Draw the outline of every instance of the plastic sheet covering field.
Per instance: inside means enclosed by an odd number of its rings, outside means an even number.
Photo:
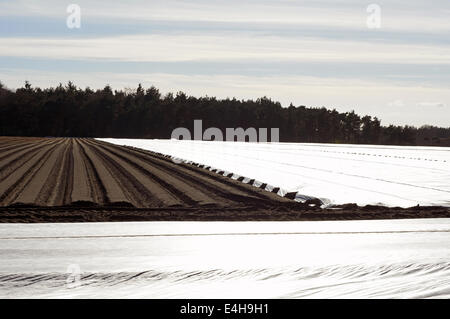
[[[268,189],[279,187],[278,194],[283,195],[289,192],[297,192],[297,197],[300,201],[307,197],[319,197],[325,205],[334,205],[350,203],[361,205],[374,205],[408,207],[419,205],[424,206],[450,206],[450,148],[438,147],[411,147],[401,146],[322,144],[221,142],[137,139],[102,139],[107,142],[140,148],[172,156],[175,161],[183,160],[203,164],[221,170],[223,175],[233,174],[234,179],[245,177],[244,182],[254,179],[252,183],[256,186],[266,183]]]

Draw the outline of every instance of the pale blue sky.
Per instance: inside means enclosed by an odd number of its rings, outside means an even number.
[[[358,113],[378,116],[384,124],[431,124],[450,127],[450,1],[359,1],[355,0],[335,1],[254,0],[128,1],[118,4],[107,1],[78,1],[68,2],[57,0],[32,1],[26,0],[6,1],[0,0],[0,80],[10,88],[20,87],[26,79],[36,86],[47,87],[72,80],[79,86],[102,87],[107,83],[117,88],[155,85],[165,92],[182,90],[195,96],[206,95],[219,97],[254,98],[266,95],[286,105],[324,106],[344,111],[355,109]],[[66,25],[67,5],[77,3],[81,9],[81,29],[69,29]],[[368,15],[365,8],[374,2],[381,7],[381,29],[368,29],[366,22]]]

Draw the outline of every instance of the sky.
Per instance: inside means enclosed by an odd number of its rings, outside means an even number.
[[[195,96],[215,96],[222,98],[255,99],[265,95],[284,105],[334,108],[343,112],[354,110],[361,115],[377,116],[384,125],[392,124],[421,126],[425,124],[450,127],[450,0],[399,0],[395,1],[327,0],[188,0],[132,0],[119,3],[102,0],[87,1],[75,0],[0,0],[0,82],[12,89],[22,87],[26,79],[34,86],[48,87],[72,81],[79,87],[103,88],[107,83],[115,89],[134,88],[140,83],[145,87],[156,86],[164,93],[182,91]]]

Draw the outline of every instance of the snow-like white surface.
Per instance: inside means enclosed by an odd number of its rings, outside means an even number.
[[[238,298],[450,298],[450,251],[447,246],[450,239],[450,219],[417,219],[413,220],[272,222],[142,222],[31,224],[0,224],[0,298]]]
[[[300,194],[319,198],[328,204],[341,204],[350,203],[408,207],[419,205],[433,205],[450,206],[450,148],[430,147],[407,147],[395,146],[320,144],[288,143],[260,143],[191,141],[136,139],[100,139],[114,144],[130,146],[165,154],[178,158],[210,166],[235,174],[234,178],[244,176],[282,189],[287,192],[296,191]]]

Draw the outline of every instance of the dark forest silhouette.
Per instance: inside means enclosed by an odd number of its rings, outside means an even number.
[[[178,127],[184,127],[193,130],[193,119],[203,119],[203,128],[218,127],[224,132],[226,128],[249,127],[278,127],[280,131],[280,142],[352,143],[400,145],[425,145],[450,146],[450,128],[440,128],[432,126],[425,126],[418,128],[410,126],[382,126],[379,119],[369,116],[360,116],[353,112],[342,113],[324,108],[310,108],[303,106],[291,106],[283,108],[280,103],[265,97],[256,100],[218,99],[211,97],[191,97],[180,91],[175,95],[171,93],[162,96],[157,88],[152,87],[145,90],[140,84],[136,90],[112,90],[110,86],[97,90],[77,88],[72,82],[53,88],[42,89],[31,86],[27,81],[23,87],[13,91],[0,84],[0,136],[50,136],[153,138],[170,138],[172,130]]]

